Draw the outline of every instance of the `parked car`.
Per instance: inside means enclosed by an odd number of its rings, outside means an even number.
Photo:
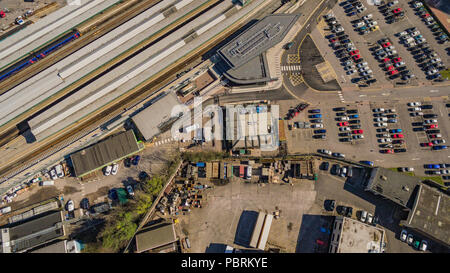
[[[140,160],[140,156],[138,155],[134,157],[133,156],[132,163],[134,165],[138,165],[138,164]]]
[[[118,171],[118,164],[116,163],[115,162],[112,166],[111,174],[114,175],[116,175]]]
[[[130,196],[134,196],[134,194],[135,194],[133,189],[131,185],[128,185],[126,188],[127,191]]]

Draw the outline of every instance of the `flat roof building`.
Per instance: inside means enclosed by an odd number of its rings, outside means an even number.
[[[403,225],[431,238],[448,247],[450,246],[450,198],[448,195],[426,185],[419,185],[418,193],[411,210],[406,221],[402,221]]]
[[[282,41],[299,17],[299,15],[285,14],[273,14],[266,17],[256,23],[240,34],[217,51],[223,62],[217,65],[218,70],[222,71],[224,76],[231,81],[237,84],[243,85],[252,84],[262,84],[273,80],[269,74],[268,66],[265,54],[266,51]]]
[[[165,246],[169,245],[177,241],[177,239],[175,231],[174,224],[170,222],[164,222],[149,227],[143,230],[137,234],[135,239],[136,243],[136,252],[140,253],[156,249]]]
[[[54,242],[46,246],[30,251],[30,253],[80,253],[81,249],[81,247],[80,243],[74,240],[69,241],[67,240],[63,240],[55,242]]]
[[[366,191],[369,191],[376,195],[380,195],[405,208],[412,208],[415,196],[418,187],[421,183],[422,179],[413,176],[405,175],[401,173],[387,169],[379,167],[372,169],[369,179],[365,188]]]
[[[106,166],[138,152],[144,148],[144,146],[141,142],[137,142],[136,138],[132,130],[128,130],[128,131],[118,134],[75,153],[70,156],[75,174],[76,177],[82,177],[90,173],[100,169]]]
[[[62,222],[63,220],[63,215],[61,211],[57,211],[52,213],[14,226],[1,229],[2,236],[0,241],[1,245],[0,251],[7,253],[23,252],[28,249],[33,248],[56,239],[60,237],[64,236],[64,230]]]
[[[176,95],[172,91],[166,95],[134,116],[132,120],[143,137],[145,141],[149,141],[164,130],[165,125],[176,119],[177,117],[171,118],[172,108],[180,104]]]
[[[385,241],[385,231],[380,228],[366,224],[356,220],[341,216],[337,216],[334,221],[329,250],[329,253],[379,253],[383,252],[383,245]]]

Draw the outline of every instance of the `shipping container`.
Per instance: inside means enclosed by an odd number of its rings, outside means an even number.
[[[240,172],[239,173],[241,178],[244,178],[244,166],[242,165],[240,165]]]

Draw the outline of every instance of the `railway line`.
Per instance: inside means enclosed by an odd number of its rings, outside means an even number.
[[[38,115],[42,110],[46,110],[54,104],[73,94],[82,88],[88,85],[121,64],[128,58],[140,50],[163,38],[178,27],[184,25],[197,15],[212,7],[220,1],[208,1],[185,16],[171,22],[162,29],[149,37],[142,43],[137,46],[118,56],[114,59],[97,68],[89,74],[83,76],[56,93],[51,94],[51,97],[45,100],[35,101],[29,104],[29,109],[18,108],[16,113],[11,114],[12,118],[0,122],[2,126],[0,133],[8,131],[28,118]],[[28,92],[26,90],[32,88],[36,90],[42,88],[50,89],[54,88],[58,85],[53,83],[51,79],[43,85],[26,85],[22,87],[22,93]],[[58,52],[59,54],[68,55],[71,50],[70,45],[68,48],[64,48]],[[94,39],[92,38],[85,36],[80,39],[85,38],[90,41]],[[103,32],[103,29],[96,28],[98,32]],[[16,102],[21,99],[20,94],[16,100]],[[43,96],[43,94],[34,94],[37,96]],[[49,58],[56,58],[56,56],[50,56]],[[127,14],[127,18],[133,16]],[[109,26],[103,26],[103,28],[109,28]],[[0,98],[0,103],[4,100]],[[82,43],[87,44],[88,41]],[[16,87],[20,90],[20,86]],[[55,81],[59,79],[52,79]],[[118,18],[119,20],[124,18]]]
[[[23,56],[13,63],[3,67],[0,73],[0,95],[4,93],[49,67],[53,64],[65,58],[76,51],[104,35],[115,28],[162,1],[163,0],[129,0],[123,2],[117,3],[111,7],[91,17],[44,44],[34,49],[30,52]],[[64,40],[65,36],[72,34],[78,33],[77,41],[69,44],[65,43],[64,47],[60,48],[52,54],[39,59],[40,54],[52,45],[59,44]],[[2,79],[2,75],[9,69],[30,62],[21,69],[15,72],[8,77]]]
[[[220,42],[220,38],[224,38],[222,33],[215,38],[210,40],[206,43],[200,49],[185,56],[169,67],[158,73],[137,87],[126,95],[120,97],[106,109],[96,111],[90,115],[78,121],[54,136],[52,136],[36,147],[28,149],[26,153],[13,157],[17,160],[10,161],[4,164],[0,170],[2,177],[2,181],[4,181],[22,169],[26,168],[46,152],[58,149],[58,144],[65,143],[63,141],[71,138],[79,133],[84,132],[92,125],[97,126],[111,117],[116,115],[123,111],[124,106],[129,105],[144,97],[148,97],[152,90],[156,90],[165,84],[170,80],[173,73],[180,70],[193,60],[205,53],[211,46]],[[141,44],[133,49],[136,50],[146,45]],[[236,30],[236,24],[235,27],[229,29],[226,33]],[[113,60],[107,66],[111,65],[115,61],[118,65],[117,60]],[[210,5],[216,1],[209,1]],[[161,38],[162,34],[160,31],[159,35]],[[166,30],[170,29],[169,25]]]

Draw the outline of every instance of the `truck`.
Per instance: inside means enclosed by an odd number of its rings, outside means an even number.
[[[11,212],[11,207],[9,206],[7,207],[1,208],[0,211],[0,215],[1,215]]]
[[[54,185],[54,181],[52,180],[48,180],[50,181],[44,181],[40,182],[40,186],[52,186]]]

